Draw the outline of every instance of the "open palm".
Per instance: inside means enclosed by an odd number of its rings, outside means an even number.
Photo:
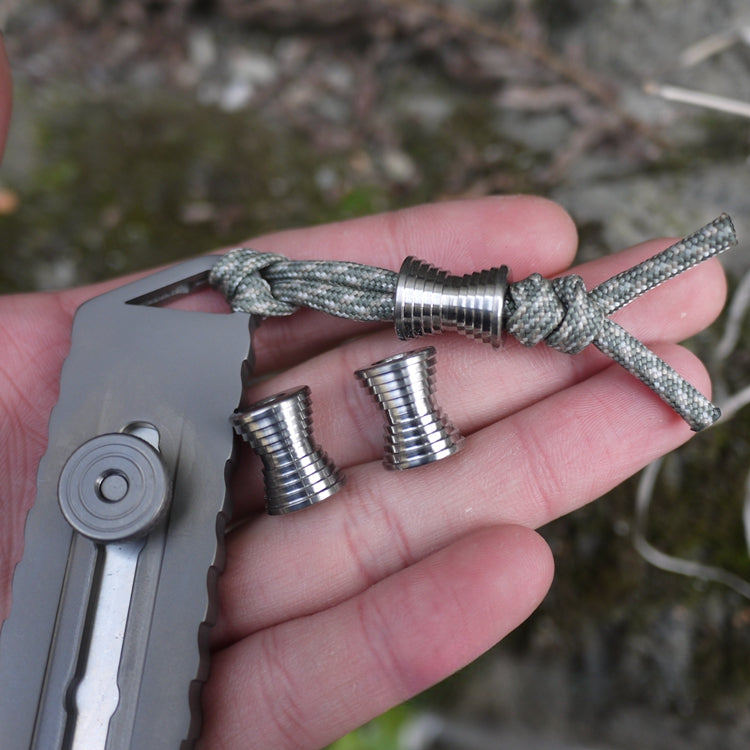
[[[316,438],[348,476],[347,487],[323,504],[290,516],[268,517],[261,512],[263,489],[258,460],[245,455],[233,488],[238,525],[227,539],[228,563],[220,584],[220,619],[214,630],[212,671],[204,693],[204,748],[318,748],[463,666],[506,635],[533,611],[551,583],[552,561],[546,543],[532,530],[594,499],[691,435],[688,427],[651,392],[591,347],[573,358],[541,346],[528,350],[510,340],[500,352],[455,335],[430,339],[438,350],[437,399],[467,439],[464,451],[443,462],[405,472],[385,472],[381,466],[382,425],[372,401],[352,372],[388,355],[419,347],[398,341],[390,328],[352,323],[305,310],[289,318],[264,321],[255,338],[256,374],[278,373],[258,383],[251,395],[254,400],[306,382],[312,389]],[[254,240],[250,246],[299,258],[347,259],[396,269],[409,253],[460,273],[507,263],[517,280],[535,271],[550,275],[564,271],[574,256],[577,235],[567,215],[555,205],[536,198],[510,197],[438,204],[306,230],[289,231]],[[34,498],[35,469],[46,445],[46,428],[77,305],[112,284],[57,293],[0,298],[0,544],[0,618],[9,613],[11,570],[22,554],[24,517]],[[709,262],[653,292],[618,314],[616,319],[704,391],[708,388],[705,372],[693,356],[673,343],[698,331],[712,320],[724,302],[724,279],[718,263]],[[653,241],[576,269],[590,286],[664,248],[668,241]]]

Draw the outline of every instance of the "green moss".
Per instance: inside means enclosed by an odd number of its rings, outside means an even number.
[[[10,251],[0,255],[0,292],[93,281],[230,245],[264,232],[369,214],[459,194],[485,183],[489,192],[520,192],[534,190],[533,171],[540,157],[498,134],[495,109],[484,97],[473,91],[459,97],[449,115],[438,123],[421,121],[404,110],[395,112],[393,126],[401,136],[400,146],[416,166],[414,179],[403,181],[382,172],[378,148],[359,145],[324,154],[305,132],[265,120],[262,111],[228,113],[194,103],[177,92],[157,94],[122,88],[98,97],[82,89],[61,86],[36,99],[21,85],[16,95],[31,112],[27,137],[32,153],[27,171],[4,185],[19,195],[18,210],[0,217],[0,230]],[[357,169],[353,162],[353,151],[364,153],[373,169]],[[414,91],[414,82],[397,81],[407,99]],[[44,271],[48,268],[66,271],[58,278]]]
[[[399,746],[398,740],[400,731],[406,722],[415,715],[413,710],[408,703],[396,707],[329,746],[328,750],[392,750]]]
[[[103,100],[64,91],[36,105],[32,168],[8,187],[20,196],[17,211],[0,217],[0,230],[10,251],[0,255],[0,292],[35,288],[40,265],[67,262],[76,266],[75,282],[86,282],[204,252],[260,233],[333,217],[337,204],[316,185],[315,176],[321,157],[305,137],[291,130],[281,131],[256,114],[228,114],[175,97],[114,91]],[[343,205],[339,213],[346,216],[369,211],[376,202],[359,200]]]

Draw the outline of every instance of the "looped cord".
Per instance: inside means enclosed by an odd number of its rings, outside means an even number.
[[[335,316],[362,321],[393,320],[393,296],[398,275],[394,272],[357,263],[326,261],[292,261],[283,256],[272,253],[260,253],[247,248],[238,248],[221,257],[210,271],[209,283],[223,293],[233,310],[245,312],[265,317],[291,315],[299,306],[309,307]]]
[[[297,309],[296,305],[287,303],[277,297],[262,272],[277,263],[287,261],[286,257],[273,253],[263,253],[244,248],[238,248],[224,255],[212,268],[209,275],[209,284],[223,294],[234,311],[243,311],[265,317],[290,315]]]
[[[714,221],[653,257],[607,280],[588,293],[580,276],[570,275],[548,280],[537,274],[509,285],[503,316],[504,328],[526,346],[532,346],[542,341],[561,352],[578,354],[591,343],[652,389],[696,431],[712,424],[720,415],[718,408],[645,346],[609,318],[611,314],[665,281],[736,244],[736,235],[730,217],[723,213]],[[223,292],[233,309],[263,316],[289,315],[300,306],[310,307],[336,316],[365,321],[386,321],[394,319],[394,300],[398,274],[392,271],[355,263],[326,261],[292,261],[280,255],[239,248],[220,258],[212,269],[209,282]]]

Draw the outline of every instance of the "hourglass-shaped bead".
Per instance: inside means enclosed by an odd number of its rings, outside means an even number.
[[[310,391],[308,385],[297,389],[283,392],[257,402],[231,416],[235,431],[245,439],[262,460],[265,483],[265,499],[267,512],[272,515],[285,514],[308,506],[328,498],[340,489],[346,480],[324,451],[313,442]]]
[[[456,276],[410,255],[404,260],[399,273],[395,295],[395,329],[399,338],[406,339],[447,330],[454,330],[497,347],[501,345],[503,308],[508,285],[508,266],[502,266],[462,276]]]
[[[434,346],[390,357],[354,373],[372,393],[386,417],[384,459],[385,468],[400,470],[427,464],[451,456],[463,447],[463,438],[457,429],[442,412],[435,400],[435,374],[436,360]]]

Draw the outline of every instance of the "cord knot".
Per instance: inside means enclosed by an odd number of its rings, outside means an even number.
[[[527,278],[512,284],[509,291],[511,302],[506,320],[506,329],[523,344],[530,347],[543,341],[551,347],[568,354],[577,354],[593,342],[599,333],[606,318],[605,312],[593,297],[588,294],[582,278],[575,274],[549,280],[538,274],[533,274]]]
[[[237,248],[224,256],[212,267],[209,277],[209,282],[211,286],[222,292],[233,310],[241,310],[264,317],[289,315],[295,312],[297,307],[281,300],[276,297],[269,282],[263,277],[262,272],[277,263],[288,260],[285,256],[267,252],[260,252],[247,248]]]

